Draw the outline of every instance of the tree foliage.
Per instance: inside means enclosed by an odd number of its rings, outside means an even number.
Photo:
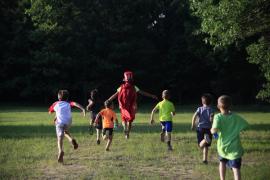
[[[11,96],[15,101],[26,99],[41,102],[47,102],[54,98],[58,89],[70,89],[73,99],[87,100],[88,91],[97,87],[105,98],[112,94],[120,84],[125,70],[133,70],[135,75],[136,84],[144,90],[159,94],[164,89],[172,89],[174,101],[185,103],[198,102],[200,95],[205,92],[210,92],[217,95],[224,93],[232,94],[239,102],[252,102],[257,88],[253,90],[248,89],[250,83],[257,87],[258,82],[261,78],[256,75],[257,69],[255,65],[250,65],[245,61],[246,55],[242,47],[213,52],[210,46],[203,43],[204,33],[194,37],[194,32],[200,24],[198,18],[191,16],[189,0],[173,0],[93,0],[89,1],[81,0],[16,0],[12,1],[2,1],[1,12],[1,39],[1,69],[0,96],[5,100],[9,100]],[[243,68],[239,69],[233,68],[240,64]],[[243,98],[243,93],[251,98],[247,99]]]
[[[262,90],[258,93],[257,97],[268,101],[270,97],[270,90],[269,85],[270,81],[269,77],[270,71],[269,57],[270,37],[270,15],[269,11],[270,7],[270,1],[266,0],[237,0],[233,1],[223,0],[190,0],[192,9],[195,15],[201,19],[201,23],[200,32],[208,34],[208,36],[203,40],[216,48],[225,48],[233,44],[237,47],[240,44],[245,44],[246,49],[249,57],[247,58],[250,63],[253,63],[258,65],[266,80]]]

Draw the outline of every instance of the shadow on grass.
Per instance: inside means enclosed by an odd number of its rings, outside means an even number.
[[[10,125],[3,125],[5,126],[0,126],[0,138],[25,138],[46,137],[55,137],[56,135],[55,130],[55,126],[51,125],[37,125],[33,126],[27,125],[12,126]],[[135,123],[132,129],[132,132],[137,133],[159,133],[161,129],[161,127],[157,122],[155,125],[151,125],[146,123],[139,123],[137,124]],[[176,133],[186,133],[191,132],[190,128],[190,124],[186,123],[176,123],[174,124],[173,125],[173,132]],[[82,134],[88,135],[89,131],[88,132],[88,127],[87,125],[83,126],[77,126],[75,125],[71,127],[70,131],[71,133]],[[252,124],[249,128],[248,130],[263,131],[270,131],[270,124]],[[114,133],[122,133],[122,128],[120,128]]]

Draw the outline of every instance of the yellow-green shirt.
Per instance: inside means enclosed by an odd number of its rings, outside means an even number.
[[[170,113],[175,112],[175,108],[173,103],[168,100],[164,99],[164,100],[158,103],[155,107],[155,108],[159,110],[159,120],[162,121],[172,121],[172,114]]]

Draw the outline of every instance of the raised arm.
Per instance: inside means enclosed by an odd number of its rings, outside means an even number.
[[[93,102],[91,99],[88,99],[88,105],[86,106],[86,110],[89,111],[90,111],[90,110],[92,107],[94,103]]]
[[[152,110],[151,115],[150,124],[153,124],[154,122],[154,115],[158,109],[156,107]]]
[[[144,96],[152,98],[158,100],[158,97],[157,96],[147,92],[140,90],[139,89],[138,93]]]
[[[112,101],[116,98],[117,98],[119,92],[117,92],[111,96],[108,100],[108,101]]]
[[[83,114],[84,117],[86,115],[85,108],[84,110],[83,106],[76,102],[72,102],[74,103],[72,105],[82,110]]]

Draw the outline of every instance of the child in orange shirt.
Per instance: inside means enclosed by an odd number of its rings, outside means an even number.
[[[109,151],[110,146],[112,142],[113,136],[113,132],[114,124],[117,128],[118,124],[118,121],[115,113],[113,110],[114,107],[112,101],[105,101],[104,106],[105,104],[105,109],[102,109],[97,115],[95,120],[95,124],[100,123],[98,122],[101,115],[102,119],[103,131],[102,129],[103,139],[108,141],[105,149],[107,151]]]

